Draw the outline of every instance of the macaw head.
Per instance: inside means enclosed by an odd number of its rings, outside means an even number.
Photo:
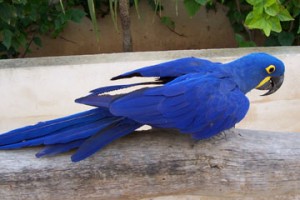
[[[233,71],[234,76],[237,81],[237,83],[242,91],[246,93],[255,88],[261,90],[268,90],[263,96],[272,94],[278,90],[281,86],[284,80],[285,67],[283,62],[277,58],[268,54],[264,53],[251,53],[232,62],[227,64],[233,66],[229,68]]]

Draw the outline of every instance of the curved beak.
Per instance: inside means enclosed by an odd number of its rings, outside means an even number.
[[[271,77],[270,80],[258,88],[255,89],[264,90],[269,90],[269,91],[262,95],[260,96],[266,96],[274,93],[280,88],[283,83],[284,79],[284,75],[277,77]]]

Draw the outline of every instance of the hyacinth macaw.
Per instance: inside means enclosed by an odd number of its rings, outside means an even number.
[[[10,131],[0,135],[0,149],[13,149],[31,146],[45,145],[44,149],[37,153],[37,157],[62,153],[73,149],[77,149],[70,159],[75,162],[85,159],[111,142],[132,132],[145,124],[159,128],[171,128],[176,129],[185,134],[189,134],[195,139],[206,139],[232,127],[244,118],[249,108],[249,99],[244,95],[253,89],[268,90],[264,95],[268,95],[277,91],[283,83],[285,67],[282,61],[266,53],[252,53],[231,62],[222,64],[194,57],[183,58],[131,71],[112,78],[112,80],[134,77],[156,77],[156,81],[122,85],[117,85],[99,88],[91,91],[89,95],[75,100],[78,103],[89,105],[97,108],[69,116],[44,122]],[[135,86],[144,84],[145,87],[124,94],[110,95],[109,92]],[[146,87],[155,84],[155,87]]]

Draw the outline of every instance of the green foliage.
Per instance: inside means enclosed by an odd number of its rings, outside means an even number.
[[[235,38],[239,46],[254,46],[253,37],[253,33],[252,29],[257,29],[262,30],[265,35],[267,36],[266,45],[288,45],[299,44],[300,38],[300,0],[241,0],[237,1],[225,0],[218,0],[217,2],[222,4],[228,7],[228,11],[227,15],[236,34]],[[190,16],[194,16],[199,10],[202,5],[212,5],[216,3],[216,1],[206,0],[185,0],[184,3],[187,12]]]
[[[254,33],[253,29],[261,30],[267,37],[265,45],[295,45],[300,44],[300,0],[241,0],[237,1],[227,0],[184,0],[183,2],[186,10],[189,16],[192,17],[197,14],[201,7],[205,5],[207,9],[216,9],[215,3],[219,3],[225,5],[228,9],[227,15],[236,34],[235,36],[238,46],[242,47],[253,46],[257,45],[253,41],[254,37]],[[163,9],[162,0],[147,0],[155,12],[160,11],[159,15],[162,23],[175,32],[175,23],[169,16],[162,16],[161,12]],[[175,3],[176,13],[178,12],[177,7],[178,1],[176,0]]]
[[[266,0],[262,1],[252,0],[247,0],[248,3],[253,6],[253,10],[249,13],[248,14],[245,20],[245,25],[249,27],[251,29],[259,29],[263,30],[263,31],[266,36],[270,36],[271,31],[273,31],[279,33],[282,31],[281,22],[284,21],[289,21],[293,20],[293,18],[290,14],[289,12],[279,1],[275,0]]]
[[[188,12],[189,16],[194,16],[199,10],[201,6],[201,4],[200,4],[194,0],[184,0],[184,4],[187,12]]]
[[[247,0],[253,7],[253,11],[249,12],[247,17],[245,23],[249,28],[257,28],[263,30],[264,34],[268,37],[265,43],[266,46],[286,46],[295,45],[299,44],[300,34],[299,28],[300,24],[300,4],[299,0],[280,0],[282,1],[274,0],[265,0],[263,6],[260,2],[254,3],[255,1]],[[258,12],[260,13],[253,17],[253,14]]]
[[[161,10],[162,12],[164,8],[163,5],[162,5],[160,0],[148,0],[148,3],[152,8],[156,14],[158,14],[159,19],[160,17],[160,22],[170,29],[170,30],[175,31],[175,23],[171,17],[165,16],[161,16]],[[176,10],[176,14],[178,10],[177,9],[177,2],[178,4],[177,0],[176,0],[175,4]]]
[[[100,33],[99,30],[97,23],[96,14],[94,0],[87,0],[88,8],[91,19],[93,24],[93,28],[96,34],[96,37],[99,42]]]
[[[56,1],[50,0],[0,0],[0,58],[9,58],[20,57],[20,51],[24,52],[23,56],[30,51],[30,47],[33,43],[39,46],[43,46],[39,36],[44,34],[56,37],[61,33],[69,21],[80,22],[83,17],[86,13],[77,8],[80,4],[88,14],[88,17],[92,20],[96,34],[99,40],[99,31],[96,16],[100,14],[103,17],[110,13],[114,24],[117,29],[117,12],[118,0],[69,0],[65,1],[61,0]],[[229,0],[184,0],[183,3],[188,15],[192,17],[197,14],[202,6],[206,6],[206,9],[216,9],[215,3],[222,4],[228,8],[228,17],[236,34],[235,37],[239,47],[251,46],[255,46],[254,40],[254,29],[261,30],[267,37],[265,45],[269,46],[278,45],[300,45],[300,0],[241,0],[237,1]],[[161,22],[171,30],[176,33],[175,28],[175,23],[169,16],[162,16],[163,5],[161,0],[148,0],[150,6],[152,6],[154,11],[159,17]],[[135,7],[139,17],[138,0],[129,0],[130,5]],[[179,0],[174,0],[176,13],[178,15],[178,6]]]
[[[186,10],[191,17],[193,16],[199,11],[200,7],[205,5],[209,3],[212,3],[212,0],[184,0],[184,5],[186,9]]]
[[[93,24],[93,28],[96,34],[97,39],[99,42],[100,36],[100,32],[99,27],[97,21],[97,14],[101,14],[101,17],[105,17],[105,15],[110,14],[114,25],[117,32],[119,32],[118,23],[117,24],[118,14],[118,10],[119,0],[80,0],[81,4],[86,12],[88,13],[88,16],[91,20]],[[129,0],[129,5],[132,6],[134,5],[138,16],[140,19],[140,15],[138,5],[139,0]]]
[[[288,46],[292,45],[295,38],[295,36],[290,32],[283,32],[285,31],[281,32],[278,36],[278,41],[280,45],[284,46]]]
[[[244,36],[240,35],[242,34],[237,34],[236,32],[235,37],[236,42],[237,40],[238,47],[254,47],[256,46],[255,42],[251,41],[249,41],[245,40]]]
[[[61,1],[58,3],[52,4],[47,1],[42,0],[0,0],[0,58],[13,58],[19,56],[21,49],[25,50],[24,55],[30,51],[30,45],[34,43],[39,46],[42,46],[41,40],[38,35],[45,34],[49,34],[53,37],[57,37],[59,33],[61,33],[68,21],[80,22],[85,13],[82,11],[72,7],[78,3],[74,0],[68,0],[64,6]]]
[[[169,29],[174,30],[175,30],[175,23],[170,17],[164,16],[160,18],[161,22],[162,23],[168,27]]]
[[[118,2],[113,0],[109,0],[110,13],[112,18],[112,20],[116,30],[119,31],[117,24],[117,15],[118,17],[117,13],[118,14],[117,10],[118,6]]]

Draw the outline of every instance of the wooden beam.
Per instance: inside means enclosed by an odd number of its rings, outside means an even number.
[[[167,195],[185,194],[207,196],[216,199],[221,198],[240,199],[246,197],[257,199],[291,199],[300,198],[300,133],[292,133],[264,132],[234,129],[223,134],[209,140],[195,142],[187,135],[180,134],[175,131],[159,129],[134,133],[111,144],[95,155],[79,163],[71,163],[69,153],[60,156],[37,159],[33,156],[40,148],[31,148],[9,151],[0,151],[0,199],[41,199],[45,200],[50,199],[135,199]]]

